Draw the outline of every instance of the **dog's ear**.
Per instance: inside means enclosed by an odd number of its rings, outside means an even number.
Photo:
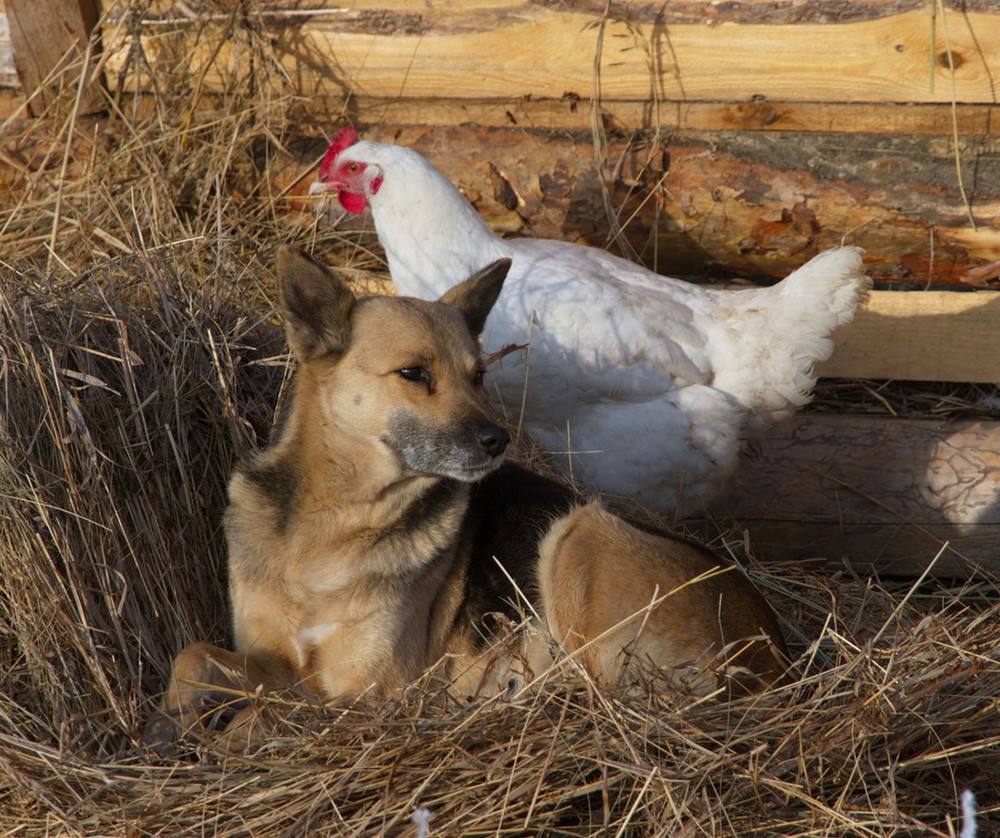
[[[342,353],[349,344],[351,315],[356,299],[346,282],[331,270],[295,248],[283,246],[278,251],[277,268],[281,300],[287,315],[286,324],[286,335],[293,352],[300,361],[306,361],[330,353]]]
[[[438,301],[458,308],[463,315],[469,329],[473,336],[478,337],[482,331],[489,313],[498,298],[511,265],[511,259],[503,258],[492,263],[476,273],[463,282],[451,288]]]

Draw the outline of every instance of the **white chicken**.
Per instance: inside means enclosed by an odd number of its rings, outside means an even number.
[[[491,371],[505,411],[514,422],[523,416],[523,428],[540,448],[552,455],[555,466],[581,484],[662,513],[686,515],[703,509],[733,475],[748,444],[810,399],[815,364],[832,354],[831,331],[850,320],[870,286],[857,246],[824,251],[773,287],[734,290],[712,289],[661,275],[599,249],[556,240],[503,239],[494,234],[465,197],[416,150],[359,140],[354,128],[346,128],[331,142],[312,192],[332,191],[346,211],[360,214],[368,206],[398,294],[436,299],[447,289],[496,259],[510,257],[512,266],[500,298],[489,317],[482,341],[486,352],[511,344],[528,344],[527,350],[505,356]]]

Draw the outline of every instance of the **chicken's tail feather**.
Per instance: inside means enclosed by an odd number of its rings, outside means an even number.
[[[773,424],[786,418],[811,399],[816,379],[815,366],[830,357],[835,347],[831,335],[836,328],[851,321],[857,309],[868,297],[872,282],[864,272],[861,247],[840,247],[821,253],[773,287],[735,314],[734,320],[744,342],[740,358],[717,377],[716,385],[730,391],[750,409],[748,435],[757,437]]]

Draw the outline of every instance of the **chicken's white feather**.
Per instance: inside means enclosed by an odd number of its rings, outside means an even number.
[[[525,416],[524,428],[561,469],[588,486],[637,501],[651,509],[685,514],[703,507],[731,478],[748,443],[809,400],[817,365],[833,352],[832,330],[851,319],[870,286],[858,247],[841,247],[821,253],[773,287],[735,290],[708,288],[661,275],[601,250],[555,240],[499,239],[450,181],[417,152],[404,147],[361,141],[338,152],[337,164],[359,163],[368,175],[364,191],[398,294],[434,299],[495,259],[509,257],[513,262],[502,293],[489,318],[482,338],[485,351],[530,342],[530,351],[506,356],[491,371],[508,416]]]

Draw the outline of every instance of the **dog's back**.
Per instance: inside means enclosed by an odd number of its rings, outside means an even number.
[[[627,663],[656,665],[669,678],[700,691],[721,685],[741,691],[775,681],[786,668],[787,654],[777,620],[768,605],[739,569],[699,543],[666,530],[620,516],[597,503],[585,503],[566,485],[515,465],[506,464],[473,487],[466,526],[472,543],[462,614],[469,625],[489,627],[490,613],[500,611],[515,620],[534,609],[546,619],[545,636],[570,653],[576,652],[591,674],[608,683],[619,680]]]

